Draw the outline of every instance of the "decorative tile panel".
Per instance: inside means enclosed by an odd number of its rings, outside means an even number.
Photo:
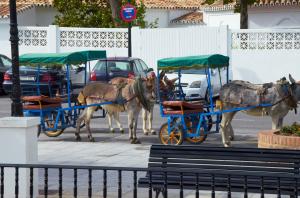
[[[90,30],[90,31],[85,29],[83,30],[71,30],[63,29],[65,30],[60,30],[60,47],[75,47],[96,48],[127,48],[128,44],[127,40],[128,38],[128,34],[126,30],[112,31],[95,30]]]
[[[246,32],[242,31],[244,32],[233,32],[231,36],[232,42],[232,49],[241,50],[296,50],[300,49],[300,32],[279,32],[281,31],[275,32]]]
[[[47,30],[45,29],[27,29],[19,28],[18,32],[19,40],[19,46],[23,46],[30,47],[30,46],[34,47],[38,47],[43,46],[43,47],[47,46]]]

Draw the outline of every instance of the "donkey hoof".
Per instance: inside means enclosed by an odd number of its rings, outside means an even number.
[[[110,129],[110,133],[115,133],[115,130],[114,129]]]
[[[152,130],[151,133],[151,135],[156,135],[156,131],[154,130]]]
[[[224,143],[224,147],[231,147],[231,143]]]
[[[135,138],[131,140],[131,144],[141,144],[141,142],[136,138]]]
[[[92,137],[88,137],[90,141],[91,142],[95,142],[95,139]]]
[[[234,139],[234,136],[229,136],[229,139],[232,141],[234,141],[235,137]]]
[[[81,137],[80,136],[76,136],[76,141],[81,141]]]
[[[132,142],[133,138],[133,137],[129,137],[129,138]]]
[[[124,134],[124,129],[121,129],[120,132],[122,134]]]
[[[147,131],[143,133],[145,134],[144,135],[148,136],[149,134],[149,132]]]

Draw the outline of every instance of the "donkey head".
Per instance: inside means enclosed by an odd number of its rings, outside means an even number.
[[[295,80],[291,75],[290,73],[289,75],[289,79],[291,83],[291,86],[293,94],[295,98],[299,103],[300,100],[300,82],[296,82]]]
[[[175,81],[179,79],[177,78],[172,79],[168,79],[168,77],[164,74],[166,74],[165,71],[162,71],[160,74],[159,80],[160,86],[160,90],[165,91],[173,91],[175,88]]]
[[[164,71],[163,70],[160,74],[159,82],[159,86],[160,90],[159,89],[161,99],[163,100],[167,100],[171,98],[169,97],[172,97],[173,92],[175,89],[175,81],[179,79],[177,78],[171,79],[171,80],[166,76]]]
[[[145,80],[146,84],[146,88],[150,93],[151,91],[151,96],[152,98],[150,99],[155,99],[156,97],[156,76],[154,72],[152,71],[153,72],[149,72],[147,75],[146,79]]]

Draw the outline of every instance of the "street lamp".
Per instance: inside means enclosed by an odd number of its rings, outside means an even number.
[[[21,99],[21,90],[20,86],[19,69],[19,57],[18,40],[19,42],[18,34],[17,21],[16,4],[16,0],[9,0],[10,14],[10,36],[11,48],[12,68],[12,91],[11,98],[12,102],[11,107],[11,116],[16,117],[23,116],[23,113]]]

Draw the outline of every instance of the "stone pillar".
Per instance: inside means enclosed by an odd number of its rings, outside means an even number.
[[[40,122],[40,117],[5,117],[0,119],[0,164],[32,164],[38,162],[37,143],[37,133],[38,127],[37,127]],[[15,197],[15,168],[5,168],[4,175],[4,197]],[[30,170],[19,168],[19,198],[25,198],[29,197],[30,189]],[[38,193],[38,171],[35,169],[33,178],[34,190],[34,197],[37,197]]]
[[[59,52],[60,38],[59,27],[55,25],[49,25],[48,30],[47,38],[48,52],[51,53],[55,53]]]

